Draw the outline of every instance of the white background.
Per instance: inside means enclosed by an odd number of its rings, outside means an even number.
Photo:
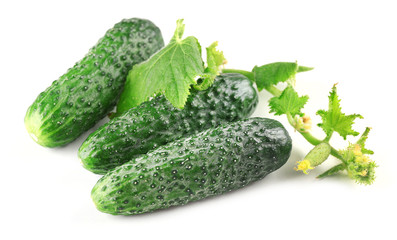
[[[0,239],[255,239],[396,239],[395,220],[397,216],[396,179],[396,136],[395,125],[396,93],[396,8],[391,1],[226,1],[222,2],[214,1],[114,1],[1,1],[0,6],[0,63],[1,145],[0,202]],[[366,119],[356,121],[355,129],[362,132],[367,125],[373,127],[367,146],[375,151],[373,158],[378,164],[376,182],[370,186],[359,186],[344,175],[316,181],[315,176],[338,162],[333,158],[307,176],[293,170],[294,163],[310,150],[311,146],[280,117],[295,141],[291,158],[287,164],[261,181],[233,193],[171,209],[133,217],[112,216],[97,211],[90,198],[90,190],[100,177],[82,168],[77,157],[77,150],[88,133],[65,147],[56,149],[46,149],[32,141],[25,130],[23,121],[26,110],[40,92],[47,87],[85,54],[108,29],[122,18],[139,17],[150,19],[159,26],[166,42],[171,38],[177,18],[184,18],[186,26],[185,36],[195,35],[204,47],[217,40],[229,62],[227,67],[250,70],[253,66],[278,61],[297,61],[303,65],[315,67],[315,70],[297,76],[298,93],[310,95],[310,99],[304,111],[317,123],[316,110],[327,107],[328,93],[333,84],[337,82],[343,110],[348,114],[361,113]],[[266,102],[270,95],[262,91],[260,104],[255,116],[269,116]],[[344,147],[338,135],[333,140],[336,146]],[[314,126],[314,134],[322,138],[322,132]]]

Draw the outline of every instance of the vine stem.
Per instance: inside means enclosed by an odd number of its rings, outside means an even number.
[[[292,115],[289,113],[288,112],[287,117],[288,121],[293,128],[298,132],[311,144],[315,146],[323,142],[328,142],[329,140],[327,136],[324,140],[321,140],[313,136],[310,132],[300,131],[300,130],[296,128],[296,124],[294,119]],[[343,158],[335,148],[331,146],[331,155],[339,159],[343,162],[345,162]]]
[[[324,140],[321,140],[313,136],[311,133],[303,131],[298,131],[300,130],[296,128],[296,123],[294,117],[290,114],[288,112],[287,117],[288,121],[293,128],[297,131],[311,144],[315,146],[323,142],[328,142],[330,139],[331,135],[327,136]],[[241,74],[245,76],[253,82],[255,83],[255,76],[253,72],[243,70],[235,69],[223,69],[222,72],[225,73],[237,73]],[[275,86],[274,85],[270,85],[265,87],[266,90],[271,94],[276,97],[279,97],[282,93],[282,91]],[[345,164],[345,160],[343,158],[335,148],[331,146],[331,155],[339,159]]]
[[[225,73],[237,73],[241,74],[245,76],[253,82],[255,82],[254,75],[254,73],[249,71],[240,70],[236,69],[223,69],[222,72]]]

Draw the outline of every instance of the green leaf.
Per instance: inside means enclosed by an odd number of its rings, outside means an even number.
[[[303,116],[303,114],[301,110],[304,106],[310,97],[306,96],[299,97],[296,91],[294,90],[292,86],[288,86],[288,87],[284,89],[284,90],[279,97],[274,97],[269,100],[270,112],[274,112],[276,116],[277,115],[287,114],[288,113],[294,116],[296,115]]]
[[[357,136],[359,133],[353,130],[352,126],[356,118],[364,118],[358,114],[346,115],[341,112],[340,101],[337,94],[336,87],[335,84],[330,92],[329,99],[329,107],[328,111],[320,110],[316,113],[322,118],[322,123],[318,124],[324,131],[329,137],[334,131],[339,133],[344,139],[349,135]]]
[[[277,62],[259,66],[255,66],[252,71],[254,74],[254,78],[257,85],[259,91],[260,91],[272,85],[275,85],[280,82],[285,82],[288,80],[294,80],[296,73],[301,72],[312,70],[313,68],[306,67],[302,66],[298,66],[297,62]]]
[[[203,75],[201,75],[201,80],[200,78],[201,83],[194,85],[194,88],[198,90],[204,90],[211,86],[216,76],[220,73],[221,69],[226,60],[224,56],[222,51],[218,51],[216,48],[219,42],[215,42],[210,45],[210,46],[206,48],[207,58],[207,67],[206,67]]]
[[[309,71],[313,70],[314,68],[311,67],[299,66],[297,72],[297,73]]]
[[[177,21],[177,26],[174,35],[168,45],[159,51],[146,61],[134,66],[128,75],[124,89],[117,107],[117,112],[120,113],[138,105],[157,94],[164,94],[167,99],[177,108],[183,108],[190,93],[190,86],[197,84],[197,79],[202,78],[202,82],[207,86],[211,84],[216,75],[214,66],[220,61],[220,54],[213,50],[216,46],[210,47],[211,51],[211,63],[209,63],[209,70],[205,71],[204,64],[201,53],[201,47],[197,39],[192,36],[182,39],[185,26],[182,19]]]
[[[359,139],[356,143],[357,144],[361,147],[361,152],[364,154],[373,154],[375,153],[371,150],[365,148],[365,143],[368,137],[369,131],[370,133],[371,128],[367,127],[365,131],[363,133]]]
[[[316,177],[318,178],[323,178],[325,177],[334,175],[346,169],[346,165],[342,163],[340,164],[339,164],[333,167],[321,174]]]

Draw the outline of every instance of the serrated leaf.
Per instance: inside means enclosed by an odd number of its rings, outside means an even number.
[[[260,91],[272,85],[275,85],[280,82],[285,82],[289,80],[294,79],[296,73],[301,72],[312,70],[313,68],[306,67],[302,66],[298,66],[297,62],[277,62],[259,66],[255,66],[252,71],[254,74],[254,78],[257,85],[259,91]]]
[[[168,45],[159,51],[146,61],[139,64],[135,65],[128,75],[124,90],[117,107],[117,112],[120,113],[125,111],[132,107],[137,106],[157,94],[164,94],[167,99],[177,108],[183,108],[190,92],[190,86],[197,84],[197,80],[201,77],[206,78],[216,78],[212,72],[206,73],[201,53],[201,47],[197,39],[192,36],[182,39],[184,28],[183,19],[177,20],[177,26],[174,35]],[[211,82],[206,85],[210,85]]]
[[[218,51],[216,48],[219,42],[215,42],[210,45],[210,46],[206,48],[207,58],[207,66],[205,69],[205,73],[201,77],[201,83],[194,85],[195,89],[200,90],[204,90],[211,86],[216,76],[220,73],[221,69],[226,60],[224,56],[222,51]]]
[[[318,124],[324,131],[329,137],[334,131],[338,133],[345,139],[349,135],[357,136],[359,133],[353,130],[352,127],[356,118],[364,118],[358,114],[346,115],[341,112],[340,101],[338,97],[335,84],[330,92],[329,99],[329,107],[328,111],[320,110],[316,113],[322,118],[322,123]]]
[[[297,93],[293,88],[292,86],[287,86],[279,97],[274,97],[269,100],[270,112],[276,113],[274,114],[276,115],[280,115],[289,113],[293,116],[297,115],[302,116],[304,115],[301,111],[301,110],[304,106],[308,100],[308,96],[305,96],[299,97]]]

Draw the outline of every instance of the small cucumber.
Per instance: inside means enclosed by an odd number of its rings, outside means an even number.
[[[41,145],[47,147],[55,147],[64,145],[71,142],[94,125],[114,108],[123,89],[128,72],[134,65],[147,59],[164,45],[163,39],[160,30],[148,20],[134,18],[123,20],[118,23],[105,34],[83,59],[78,62],[48,88],[42,92],[28,109],[25,118],[25,126],[32,138]]]
[[[100,179],[94,187],[91,194],[93,200],[99,210],[106,213],[117,215],[133,215],[184,204],[212,196],[222,194],[245,186],[264,177],[282,166],[289,158],[292,146],[290,136],[282,124],[275,120],[262,118],[254,118],[230,123],[226,123],[216,128],[212,128],[189,137],[180,139],[158,148],[142,156],[133,159],[109,172]]]
[[[206,129],[217,126],[224,122],[230,122],[246,118],[252,114],[258,102],[258,96],[250,80],[240,74],[231,73],[218,76],[212,86],[204,91],[193,91],[188,100],[183,110],[178,109],[172,106],[165,97],[160,96],[129,110],[120,116],[115,118],[92,133],[80,148],[78,154],[85,168],[95,173],[104,174],[108,171],[141,154],[182,137],[197,133]]]

